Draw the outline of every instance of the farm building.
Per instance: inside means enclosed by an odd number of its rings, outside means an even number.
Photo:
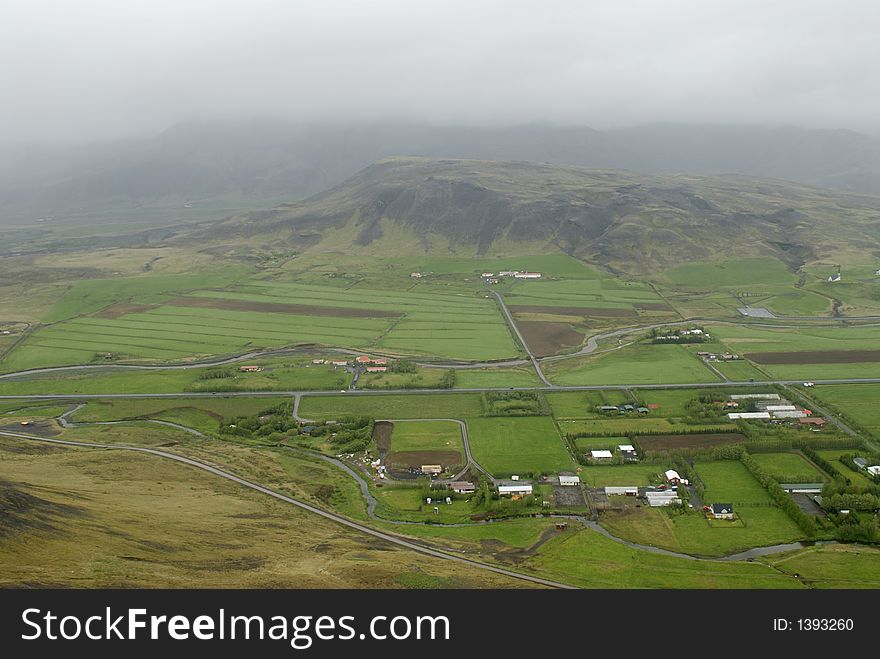
[[[682,502],[675,491],[646,491],[645,496],[650,507],[659,507],[673,505],[680,505]]]
[[[532,494],[533,488],[530,483],[523,481],[500,481],[497,486],[498,495],[520,495],[520,496]]]
[[[356,363],[362,365],[366,364],[370,364],[372,362],[372,358],[368,356],[362,355],[360,356],[359,356],[355,359]]]
[[[677,484],[681,482],[681,478],[677,471],[671,469],[666,471],[664,475],[667,481],[672,484]]]
[[[779,394],[773,393],[767,393],[765,394],[735,394],[730,396],[730,400],[747,400],[751,399],[760,400],[780,400],[781,398]]]
[[[880,465],[873,465],[867,467],[866,470],[871,476],[880,476]]]
[[[794,494],[821,494],[824,484],[820,482],[821,483],[780,483],[780,487],[786,492]]]
[[[606,486],[604,489],[606,496],[617,495],[634,496],[638,495],[638,486]]]
[[[495,276],[496,275],[492,272],[485,272],[481,274],[482,279],[483,278],[490,278]]]
[[[625,445],[619,445],[618,448],[625,460],[630,461],[636,461],[638,458],[634,445],[627,444]]]
[[[254,365],[243,365],[239,367],[239,372],[258,372],[262,371],[262,367]]]
[[[323,359],[313,359],[312,362],[312,364],[319,365],[321,365],[325,363],[325,360]]]
[[[347,366],[349,362],[340,360],[336,360],[331,362],[333,366],[342,367]]]
[[[803,418],[807,416],[807,412],[804,410],[786,410],[784,411],[777,411],[771,413],[774,419],[780,419],[793,418],[798,419]]]
[[[423,474],[433,475],[437,475],[442,473],[442,465],[421,465],[420,470]]]
[[[559,474],[558,478],[560,486],[578,486],[581,482],[579,476],[575,475],[567,474]]]
[[[410,272],[410,277],[414,279],[419,279],[423,277],[423,274],[419,272]]]
[[[537,279],[542,277],[542,274],[539,272],[535,272],[522,271],[514,273],[513,277],[520,279]]]
[[[373,358],[371,359],[371,363],[375,365],[387,365],[388,361],[387,358],[381,357],[377,357],[379,358]]]
[[[772,417],[769,412],[735,412],[726,414],[730,420],[746,419],[750,419],[754,420],[758,419],[763,420],[768,420]]]
[[[449,489],[457,493],[462,494],[470,493],[475,492],[476,489],[475,484],[467,481],[454,481],[449,484]]]
[[[386,372],[388,367],[384,366],[369,366],[365,369],[367,373],[371,373]]]
[[[590,450],[591,458],[595,460],[612,459],[613,456],[611,450]]]
[[[618,412],[618,408],[617,406],[609,405],[603,405],[598,408],[598,410],[604,412]]]
[[[799,418],[798,421],[800,424],[811,425],[818,427],[822,427],[826,424],[826,420],[821,417],[806,417],[802,418]]]
[[[778,404],[774,405],[766,405],[763,410],[770,412],[793,411],[797,410],[796,406],[792,404]]]
[[[716,519],[734,519],[733,505],[725,503],[723,504],[712,504],[710,508],[713,516]]]
[[[859,457],[853,459],[854,465],[858,468],[863,470],[866,469],[868,465],[866,459]]]

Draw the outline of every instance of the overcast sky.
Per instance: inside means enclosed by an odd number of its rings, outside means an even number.
[[[544,121],[601,128],[657,122],[758,123],[850,128],[877,132],[880,127],[880,4],[877,0],[539,0],[398,0],[1,0],[0,5],[0,141],[73,141],[151,134],[185,119],[245,118],[262,114],[294,119],[356,121],[391,120],[488,125]]]

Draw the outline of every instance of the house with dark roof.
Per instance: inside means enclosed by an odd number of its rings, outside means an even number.
[[[734,514],[733,505],[728,503],[723,503],[721,504],[713,504],[710,506],[712,514],[715,519],[734,519]]]

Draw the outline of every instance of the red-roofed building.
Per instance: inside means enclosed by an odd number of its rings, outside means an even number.
[[[367,364],[371,363],[372,359],[370,357],[362,355],[363,356],[358,356],[355,361],[359,364]]]
[[[798,422],[805,425],[812,425],[818,427],[823,427],[827,421],[821,417],[808,417],[806,418],[799,418]]]
[[[381,372],[386,372],[388,367],[384,366],[369,366],[366,368],[366,372],[370,373]]]

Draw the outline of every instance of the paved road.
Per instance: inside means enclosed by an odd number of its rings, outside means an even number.
[[[0,400],[70,400],[144,398],[213,398],[236,397],[271,397],[288,396],[295,397],[322,396],[372,396],[477,393],[496,391],[594,391],[633,389],[642,390],[665,389],[719,388],[754,387],[780,385],[800,385],[805,381],[801,379],[787,379],[785,380],[763,380],[751,382],[721,382],[717,381],[664,384],[565,385],[506,387],[460,388],[452,389],[406,389],[301,391],[291,390],[287,391],[233,392],[120,393],[84,394],[16,394],[0,395]],[[818,385],[855,384],[880,384],[880,378],[838,378],[836,379],[815,379],[811,381]]]
[[[534,576],[520,573],[440,551],[358,523],[344,517],[275,491],[208,464],[172,453],[156,449],[124,445],[116,445],[43,438],[0,430],[0,435],[37,442],[88,448],[129,451],[148,454],[180,463],[202,470],[262,493],[342,525],[360,532],[431,557],[462,563],[470,566],[549,587],[571,589],[573,586]]]
[[[551,387],[554,385],[545,377],[538,360],[531,351],[527,343],[521,333],[501,294],[495,291],[491,291],[499,303],[503,313],[509,326],[518,338],[525,350],[537,374],[544,384]]]

